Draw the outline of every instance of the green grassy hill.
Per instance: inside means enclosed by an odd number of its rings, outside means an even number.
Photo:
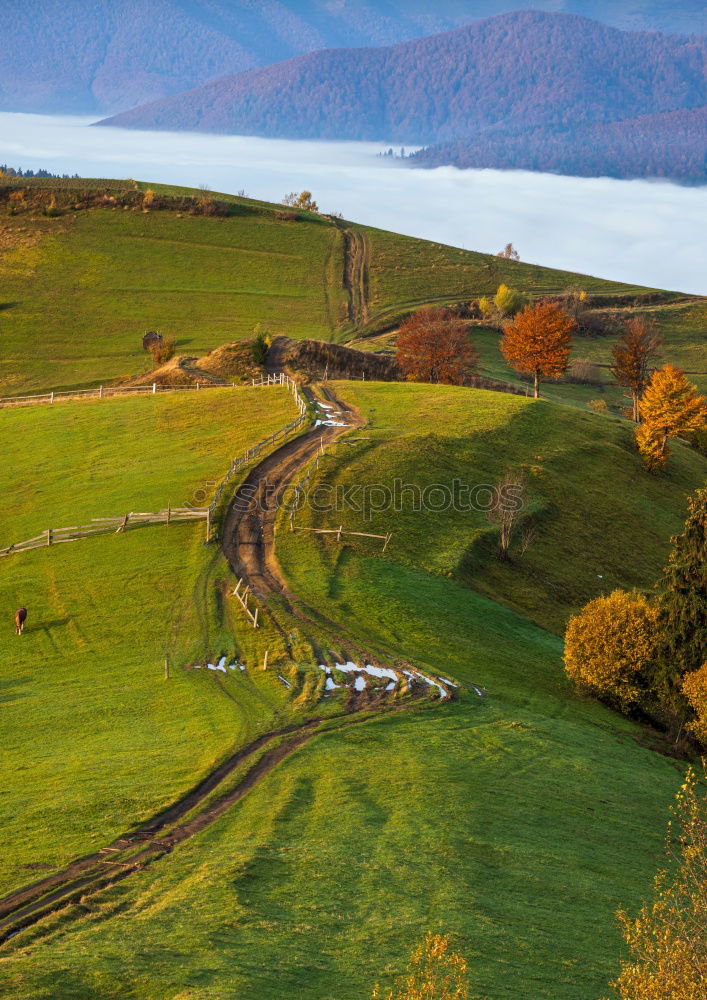
[[[575,603],[617,584],[650,587],[667,552],[667,537],[683,519],[686,494],[704,479],[706,461],[678,446],[666,476],[652,479],[639,469],[622,423],[551,404],[491,393],[419,386],[341,384],[335,388],[368,420],[354,448],[338,443],[318,469],[322,483],[371,485],[397,478],[415,483],[492,482],[508,461],[529,466],[529,484],[542,531],[523,561],[502,568],[482,517],[403,512],[367,520],[347,511],[325,517],[302,513],[298,524],[334,522],[396,532],[384,557],[371,540],[338,546],[280,526],[277,553],[293,591],[342,628],[341,639],[437,671],[461,684],[459,700],[451,705],[426,705],[318,737],[292,757],[218,822],[139,875],[16,936],[2,950],[3,991],[19,999],[96,995],[107,998],[262,997],[365,998],[377,978],[387,984],[427,929],[449,932],[471,964],[479,998],[501,1000],[524,993],[542,1000],[584,1000],[602,995],[618,964],[617,906],[634,909],[647,894],[660,857],[667,806],[680,781],[681,766],[649,748],[653,739],[636,725],[575,694],[564,678],[557,630]],[[0,647],[10,781],[3,790],[3,827],[13,862],[4,879],[6,889],[93,848],[176,796],[226,754],[261,730],[299,716],[272,672],[175,671],[168,685],[161,677],[165,651],[177,662],[197,661],[209,654],[247,655],[241,624],[218,597],[228,573],[218,551],[202,546],[200,526],[146,528],[0,561],[2,606],[30,592],[33,617],[22,643],[6,633]],[[35,516],[69,514],[60,479],[76,467],[82,495],[91,481],[91,457],[102,470],[86,513],[120,504],[141,485],[147,496],[188,489],[264,428],[279,425],[291,406],[283,391],[248,389],[5,411],[0,426],[8,448],[22,425],[37,444],[46,492],[34,494]],[[14,446],[12,466],[17,487],[36,468],[32,450]],[[8,500],[3,514],[20,532],[31,522],[28,499],[16,513]],[[124,484],[112,475],[125,467],[126,447],[135,452]],[[56,448],[62,423],[68,446]]]
[[[227,342],[250,336],[258,323],[275,334],[341,341],[360,333],[372,333],[396,323],[411,309],[428,302],[463,302],[494,291],[502,280],[534,293],[556,292],[580,283],[590,294],[612,295],[629,302],[646,290],[532,265],[520,264],[306,213],[286,213],[282,207],[224,195],[151,185],[156,200],[145,210],[143,200],[149,185],[101,181],[12,181],[0,178],[0,395],[91,386],[141,372],[149,365],[140,343],[144,331],[155,328],[175,338],[178,355],[198,355]],[[694,342],[697,317],[689,315],[675,328],[672,345],[679,352]],[[497,364],[497,351],[487,364]]]
[[[85,851],[98,848],[139,819],[145,819],[189,788],[232,748],[271,726],[281,713],[290,718],[281,687],[272,677],[183,671],[182,666],[239,658],[242,654],[219,593],[223,568],[217,547],[205,547],[203,523],[145,527],[0,559],[0,602],[6,626],[0,630],[0,678],[5,776],[0,802],[1,824],[12,850],[2,868],[0,892],[7,891]],[[234,456],[291,420],[296,410],[286,389],[211,390],[207,393],[73,403],[1,412],[0,447],[7,458],[5,489],[0,495],[1,546],[39,534],[44,528],[74,525],[128,510],[158,510],[172,498],[173,505],[208,502]],[[23,604],[29,609],[28,630],[19,642],[10,626],[14,609]],[[164,656],[173,663],[172,680],[164,684]]]
[[[587,599],[620,586],[651,590],[685,515],[687,496],[706,480],[707,460],[677,442],[666,471],[651,477],[640,467],[625,420],[577,411],[594,390],[559,384],[540,402],[498,393],[408,384],[339,383],[333,388],[364,419],[364,427],[330,447],[311,483],[341,489],[392,487],[492,486],[508,468],[525,474],[536,536],[524,556],[499,562],[494,531],[480,511],[427,508],[301,510],[296,524],[394,534],[385,554],[376,540],[318,538],[278,520],[276,553],[301,618],[272,598],[278,621],[253,630],[228,592],[235,581],[218,547],[203,545],[203,524],[152,526],[0,559],[0,704],[5,768],[0,807],[5,846],[0,893],[10,891],[97,849],[156,813],[256,735],[321,714],[330,726],[282,763],[218,821],[139,873],[24,930],[0,946],[0,995],[20,1000],[98,996],[107,1000],[279,1000],[287,994],[321,1000],[366,998],[377,980],[388,986],[426,930],[448,932],[470,962],[478,1000],[588,1000],[604,995],[621,953],[614,912],[647,899],[661,855],[667,810],[684,768],[665,754],[660,736],[575,693],[563,675],[561,634],[568,616]],[[139,339],[148,327],[175,336],[179,354],[199,354],[265,325],[274,333],[339,340],[377,334],[425,302],[463,302],[507,282],[537,293],[562,291],[578,277],[299,213],[293,220],[278,206],[153,185],[156,201],[144,211],[145,184],[101,182],[0,182],[0,393],[102,384],[146,367]],[[207,501],[235,455],[289,421],[295,408],[286,390],[246,388],[0,409],[5,491],[0,492],[0,545],[97,517]],[[401,710],[360,720],[337,720],[344,693],[321,700],[320,654],[331,659],[357,646],[391,664],[403,661],[453,679],[459,696],[454,702],[396,702]],[[665,335],[667,358],[699,371],[704,302],[581,278],[589,293],[654,314]],[[291,692],[262,659],[281,664],[286,641],[306,686]],[[487,372],[505,376],[492,331],[477,331]],[[606,364],[610,342],[584,339],[574,349]],[[23,603],[31,614],[22,640],[12,634],[12,612]],[[202,668],[222,655],[249,667],[221,673]]]

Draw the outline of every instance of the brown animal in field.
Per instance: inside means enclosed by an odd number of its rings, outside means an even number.
[[[27,617],[27,609],[23,608],[18,609],[15,615],[15,621],[16,635],[21,635],[24,629],[25,622]]]

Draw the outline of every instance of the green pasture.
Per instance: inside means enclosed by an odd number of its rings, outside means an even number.
[[[85,524],[93,518],[119,516],[124,513],[157,511],[168,506],[206,506],[235,457],[292,420],[297,411],[287,389],[246,387],[103,399],[0,409],[0,450],[4,456],[3,489],[0,493],[0,548],[39,535],[43,530]]]
[[[381,534],[394,532],[388,558],[456,579],[550,630],[562,633],[568,616],[593,597],[620,587],[650,589],[659,578],[669,552],[670,538],[684,523],[688,496],[706,479],[707,461],[694,451],[676,442],[665,472],[647,475],[634,447],[630,425],[620,419],[579,412],[574,408],[495,392],[414,384],[338,383],[336,390],[366,418],[367,426],[353,445],[339,444],[322,463],[316,480],[329,491],[324,500],[349,497],[343,509],[319,513],[306,506],[298,516],[300,526],[339,527]],[[511,563],[497,559],[497,529],[486,519],[489,491],[508,470],[525,476],[529,505],[524,519],[535,523],[536,535],[523,557],[513,549]],[[336,580],[348,554],[332,541],[321,542],[318,571]],[[350,543],[362,554],[378,543],[356,538]],[[415,511],[425,489],[430,490],[426,510]],[[280,542],[285,553],[294,542],[284,531]],[[457,498],[454,483],[469,490]],[[438,485],[452,492],[452,500],[437,489]],[[393,506],[389,506],[385,490],[392,490]],[[469,509],[475,497],[478,510]]]
[[[326,569],[311,538],[297,534],[281,552],[295,591],[337,621],[347,621],[347,634],[450,676],[463,685],[459,702],[412,710],[321,736],[287,761],[220,821],[150,869],[90,901],[87,911],[65,912],[8,942],[1,968],[6,991],[18,999],[99,995],[104,998],[278,1000],[285,994],[325,1000],[363,1000],[377,979],[387,986],[427,930],[447,932],[469,960],[478,999],[585,1000],[601,996],[617,967],[620,940],[614,917],[618,905],[634,909],[650,893],[654,868],[660,863],[666,809],[681,779],[678,765],[640,746],[638,728],[596,704],[578,700],[562,677],[560,640],[458,584],[410,566],[344,548],[336,574]],[[488,697],[479,699],[470,684],[483,686]]]

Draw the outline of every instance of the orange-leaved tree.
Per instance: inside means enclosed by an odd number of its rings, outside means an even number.
[[[608,596],[596,598],[588,603],[579,614],[571,618],[566,629],[564,659],[566,673],[580,688],[609,700],[624,710],[640,702],[643,675],[655,652],[657,612],[642,595],[617,590]]]
[[[707,798],[703,777],[700,781],[690,768],[673,807],[674,824],[669,825],[667,841],[669,864],[667,871],[659,873],[655,881],[655,900],[652,905],[644,905],[637,918],[631,919],[622,911],[618,916],[630,954],[613,986],[620,1000],[703,1000],[707,995]]]
[[[566,370],[572,339],[572,333],[576,326],[576,321],[557,305],[548,301],[542,301],[532,306],[528,306],[513,319],[505,328],[501,344],[502,353],[510,366],[520,373],[531,375],[534,381],[534,396],[538,399],[540,377],[558,379]]]
[[[648,384],[651,373],[651,363],[658,353],[662,344],[662,340],[643,317],[634,317],[626,322],[622,333],[612,351],[614,362],[611,371],[618,384],[629,390],[632,404],[632,419],[638,424],[639,418],[639,401]]]
[[[689,382],[681,370],[671,365],[666,365],[661,369],[655,371],[640,400],[639,407],[642,423],[634,430],[639,451],[647,468],[652,471],[664,466],[669,455],[668,441],[670,437],[684,436],[702,430],[707,424],[707,398],[699,394],[695,386]]]
[[[395,987],[382,994],[378,985],[373,989],[372,1000],[466,1000],[469,996],[469,987],[467,963],[461,955],[451,950],[449,936],[428,933],[424,942],[413,952],[406,974],[397,981]]]
[[[400,329],[397,341],[397,361],[402,372],[410,380],[437,383],[462,385],[467,377],[478,370],[479,358],[475,347],[471,344],[467,330],[462,320],[449,309],[438,307],[428,307],[411,314]]]

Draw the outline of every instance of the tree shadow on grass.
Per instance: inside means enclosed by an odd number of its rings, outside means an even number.
[[[22,679],[0,680],[0,703],[9,703],[24,698],[28,697],[28,694],[18,690],[16,690],[30,683],[30,678],[20,678]]]

